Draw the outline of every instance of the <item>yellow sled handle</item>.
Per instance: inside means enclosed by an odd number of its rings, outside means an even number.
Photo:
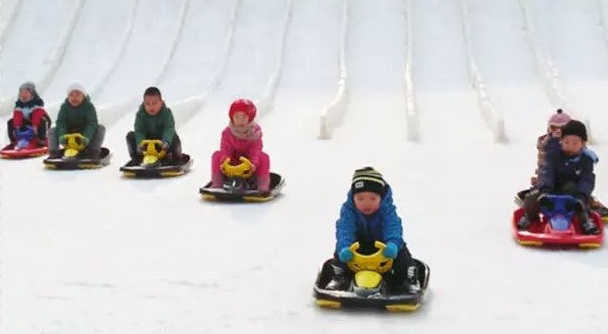
[[[152,140],[148,139],[143,139],[139,144],[140,147],[144,145],[145,149],[143,152],[143,163],[146,165],[151,165],[157,162],[158,160],[163,158],[166,154],[166,150],[162,149],[157,151],[157,145],[162,148],[163,143],[161,140],[155,139]]]
[[[245,157],[241,157],[238,159],[242,162],[239,165],[233,166],[230,163],[230,159],[228,158],[223,162],[221,168],[225,175],[229,177],[233,177],[248,178],[253,175],[253,165],[250,160]]]
[[[64,152],[64,157],[71,158],[77,156],[79,152],[85,149],[86,145],[84,145],[82,139],[86,137],[79,133],[73,133],[71,134],[67,134],[62,137],[66,139],[65,151]]]
[[[65,148],[68,149],[73,149],[79,151],[83,150],[86,146],[83,144],[82,140],[77,140],[85,138],[82,134],[78,133],[73,133],[71,134],[67,134],[62,137],[66,139],[66,143]]]
[[[374,246],[379,249],[374,253],[367,256],[357,252],[360,246],[359,242],[353,243],[349,248],[353,253],[353,259],[346,264],[354,273],[365,270],[373,271],[382,274],[389,271],[392,267],[393,259],[384,256],[383,252],[387,245],[379,241],[375,241]]]

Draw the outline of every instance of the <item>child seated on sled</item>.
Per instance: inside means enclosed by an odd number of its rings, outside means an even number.
[[[536,185],[540,169],[544,163],[545,153],[545,148],[548,142],[552,138],[561,138],[561,128],[571,120],[571,117],[561,109],[557,109],[556,113],[549,118],[548,123],[547,133],[539,137],[537,141],[538,156],[537,163],[537,169],[535,170],[535,174],[531,179],[531,184],[533,188]],[[597,212],[602,216],[608,216],[608,209],[592,195],[589,201],[589,205],[591,209]],[[583,148],[583,153],[587,155],[597,163],[599,160],[597,156],[593,151],[586,147]]]
[[[44,102],[40,97],[33,82],[24,82],[19,88],[19,95],[13,111],[13,117],[7,123],[8,134],[11,144],[16,144],[17,140],[17,131],[26,131],[29,127],[33,133],[33,137],[37,139],[36,143],[38,147],[42,147],[47,146],[47,131],[51,124],[51,120],[44,108]]]
[[[579,121],[571,120],[558,131],[552,133],[546,143],[544,161],[539,172],[539,179],[535,186],[524,198],[525,215],[517,223],[518,229],[527,229],[532,222],[538,220],[539,211],[546,194],[566,194],[574,196],[577,200],[576,211],[584,234],[595,234],[600,231],[589,216],[589,201],[595,185],[595,176],[593,172],[595,160],[583,152],[588,138],[585,125]]]
[[[383,255],[394,260],[391,272],[391,284],[398,292],[416,293],[421,290],[417,275],[417,268],[402,236],[402,222],[393,203],[391,187],[387,184],[382,175],[371,167],[366,167],[355,171],[347,197],[346,201],[342,206],[339,219],[336,223],[336,246],[332,265],[334,269],[334,278],[327,284],[326,289],[331,290],[347,290],[352,277],[352,273],[346,264],[353,259],[353,253],[349,248],[355,241],[360,243],[359,252],[369,254],[375,252],[374,241],[380,241],[386,244]]]
[[[544,134],[538,137],[536,146],[538,151],[537,158],[537,167],[535,171],[535,175],[531,178],[531,182],[532,186],[536,185],[538,178],[539,172],[544,162],[545,156],[545,148],[548,142],[552,138],[561,138],[561,128],[567,124],[571,119],[571,117],[561,109],[557,109],[556,113],[551,116],[548,121],[547,126],[547,132]]]
[[[216,188],[222,188],[224,181],[222,166],[226,161],[231,164],[240,164],[239,158],[244,157],[251,161],[253,172],[257,178],[257,190],[261,192],[268,192],[270,187],[270,160],[268,155],[263,151],[262,132],[261,128],[254,120],[256,113],[256,108],[252,101],[245,99],[237,99],[231,105],[229,111],[229,117],[230,121],[227,127],[223,130],[221,139],[220,150],[213,153],[211,168],[212,183],[211,187]]]
[[[181,141],[176,132],[174,118],[171,110],[166,105],[162,97],[160,90],[156,87],[149,87],[144,91],[143,101],[137,112],[134,125],[134,131],[129,131],[126,137],[129,155],[131,159],[141,161],[146,148],[142,143],[143,140],[162,140],[162,149],[166,151],[165,160],[171,163],[181,160],[182,150]]]
[[[65,135],[76,133],[83,135],[82,142],[89,158],[95,159],[100,156],[101,147],[105,136],[105,127],[98,123],[97,112],[85,88],[81,84],[75,83],[68,87],[67,92],[68,95],[64,102],[61,106],[58,114],[55,127],[49,130],[49,150],[50,158],[61,158],[61,152],[59,148],[59,144],[64,146],[68,143]]]

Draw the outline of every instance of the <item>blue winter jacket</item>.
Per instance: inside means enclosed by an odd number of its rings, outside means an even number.
[[[367,216],[357,210],[354,201],[352,191],[348,192],[346,201],[342,206],[339,218],[336,223],[336,251],[338,252],[345,247],[349,247],[352,243],[356,242],[372,244],[377,240],[385,243],[394,242],[400,249],[404,245],[402,223],[401,218],[397,215],[395,206],[393,203],[391,187],[387,185],[386,192],[380,204],[379,210],[374,214]]]
[[[537,187],[542,192],[552,192],[561,188],[568,182],[574,182],[576,185],[576,192],[574,195],[588,201],[595,186],[595,175],[593,171],[594,160],[588,155],[582,152],[575,156],[569,156],[562,152],[558,138],[551,138],[546,146],[546,152],[545,161],[540,171],[539,181]]]

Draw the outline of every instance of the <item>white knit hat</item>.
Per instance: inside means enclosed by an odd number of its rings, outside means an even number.
[[[82,84],[75,82],[77,83],[72,83],[67,89],[67,94],[69,95],[72,91],[76,90],[80,92],[84,95],[87,96],[88,94],[86,90]]]

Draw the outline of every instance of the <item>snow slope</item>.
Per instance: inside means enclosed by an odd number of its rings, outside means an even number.
[[[523,17],[518,2],[466,0],[470,14],[472,50],[492,101],[504,117],[509,142],[497,144],[483,120],[468,71],[460,3],[452,0],[349,0],[346,57],[350,93],[347,114],[331,140],[317,140],[320,114],[335,97],[339,72],[339,44],[344,1],[340,0],[295,0],[269,0],[117,1],[108,11],[117,15],[100,31],[95,1],[86,1],[48,92],[50,100],[58,99],[72,77],[82,73],[87,85],[102,85],[94,98],[107,129],[105,144],[114,154],[110,167],[91,171],[57,172],[43,170],[41,159],[0,162],[0,333],[38,334],[43,333],[338,333],[436,333],[440,332],[509,333],[537,330],[554,333],[605,333],[604,311],[608,295],[602,292],[608,277],[607,247],[594,251],[554,251],[524,248],[513,243],[509,224],[513,193],[525,187],[536,162],[534,142],[553,108],[538,77],[523,26]],[[397,314],[369,311],[325,311],[313,306],[311,294],[317,268],[334,251],[334,226],[354,169],[368,164],[381,170],[392,187],[399,214],[404,218],[404,236],[412,253],[432,266],[431,295],[416,314]],[[264,141],[273,169],[288,179],[282,198],[265,204],[226,204],[201,202],[197,189],[209,180],[210,154],[219,147],[219,134],[226,125],[228,104],[236,97],[260,98],[275,73],[279,73],[272,109],[258,119],[265,131]],[[589,115],[594,129],[608,124],[601,109],[608,72],[601,58],[606,46],[601,25],[601,3],[533,0],[528,3],[542,43],[551,47],[568,100]],[[123,136],[132,128],[135,108],[145,86],[158,84],[176,115],[184,149],[195,160],[192,172],[178,179],[136,180],[121,178],[117,168],[128,160]],[[37,73],[48,67],[43,56],[51,53],[66,24],[56,7],[64,6],[62,13],[70,12],[77,1],[36,2],[24,0],[0,53],[3,97],[14,99],[16,88],[26,77],[19,75],[17,55],[25,47],[21,35],[40,46],[40,53],[27,59],[27,68]],[[405,67],[408,52],[412,53],[412,80],[420,126],[419,142],[406,141]],[[86,36],[99,35],[100,54],[91,54],[90,63],[77,60],[87,54]],[[596,195],[608,201],[603,160],[597,167]],[[598,133],[599,145],[592,147],[602,157],[608,156],[603,133]],[[25,23],[45,17],[36,27]],[[587,51],[578,53],[569,43]]]

